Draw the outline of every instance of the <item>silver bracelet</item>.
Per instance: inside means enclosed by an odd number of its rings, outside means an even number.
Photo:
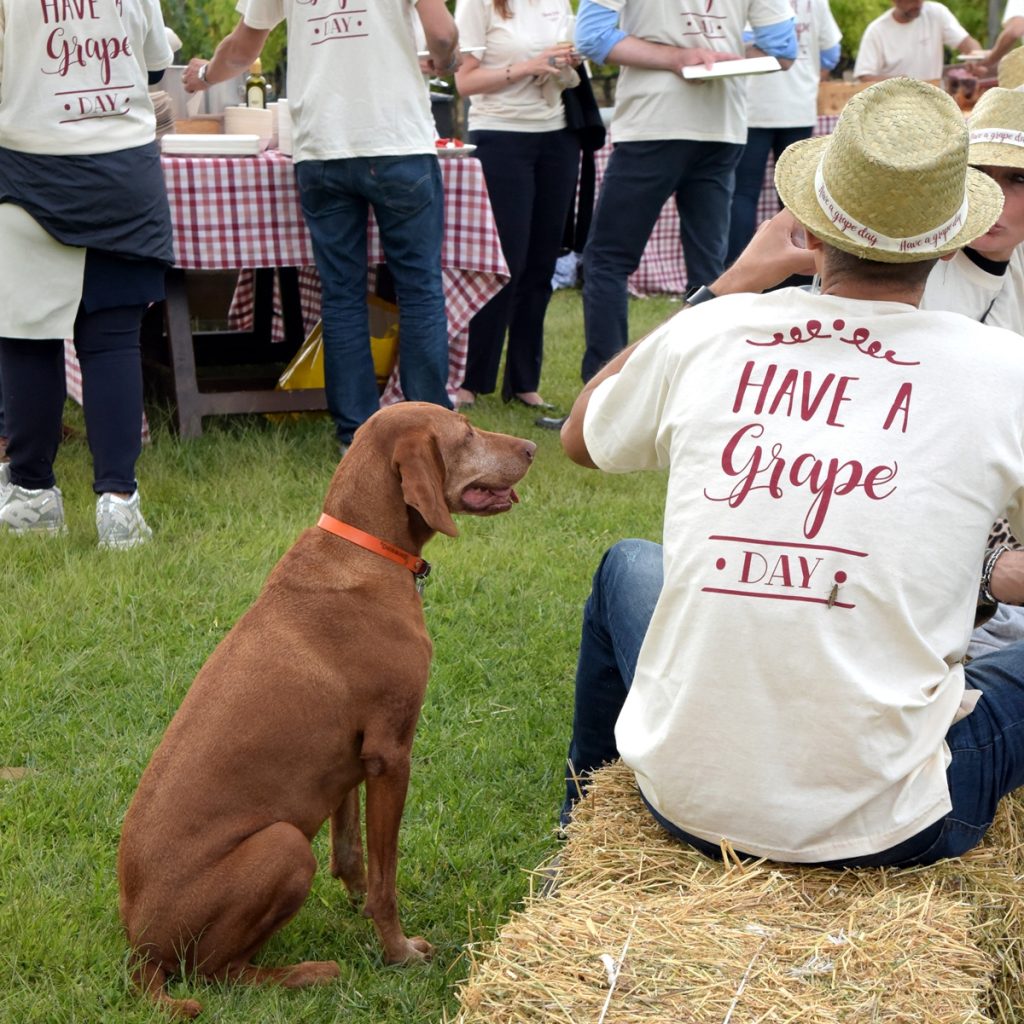
[[[991,577],[998,559],[1010,548],[1004,545],[999,545],[989,551],[984,561],[980,584],[979,597],[982,603],[993,604],[999,604],[998,600],[991,594]]]

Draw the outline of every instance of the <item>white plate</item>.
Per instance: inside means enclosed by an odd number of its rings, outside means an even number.
[[[477,57],[485,52],[486,47],[459,47],[461,54],[468,54],[472,56]],[[429,50],[417,51],[417,57],[421,59],[427,59],[431,57]]]
[[[717,61],[710,70],[703,65],[685,66],[682,70],[682,77],[686,79],[701,79],[770,73],[781,70],[781,66],[775,57],[765,56],[728,61]]]
[[[436,147],[436,151],[439,158],[456,158],[468,156],[475,152],[477,147],[476,145],[467,143],[459,147]]]
[[[255,155],[265,149],[269,141],[254,134],[168,134],[161,137],[161,151],[168,155],[216,156],[242,156]]]
[[[984,50],[980,50],[978,51],[972,51],[968,53],[958,53],[955,58],[960,61],[984,61],[989,55],[990,51]]]

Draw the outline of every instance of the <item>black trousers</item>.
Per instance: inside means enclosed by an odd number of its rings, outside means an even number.
[[[145,305],[130,305],[87,312],[80,306],[74,329],[74,342],[82,370],[84,411],[88,440],[93,459],[95,492],[133,493],[136,489],[135,464],[141,450],[141,432],[143,415],[140,328]],[[61,436],[63,407],[66,397],[64,346],[63,339],[39,340],[0,338],[0,363],[12,483],[28,489],[52,488],[56,483],[53,466]]]
[[[543,354],[543,322],[552,293],[551,279],[560,250],[567,215],[575,194],[580,158],[579,137],[567,130],[549,132],[476,131],[470,135],[482,165],[499,236],[511,276],[508,283],[470,322],[465,389],[484,394],[495,391],[498,371],[507,331],[508,347],[502,393],[506,400],[517,394],[538,390]]]

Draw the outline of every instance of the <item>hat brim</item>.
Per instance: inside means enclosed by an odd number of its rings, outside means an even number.
[[[917,262],[954,252],[987,232],[999,217],[1004,203],[1001,187],[983,172],[970,166],[967,170],[968,214],[962,229],[939,248],[931,251],[896,252],[878,249],[861,244],[837,230],[819,205],[814,184],[816,169],[831,136],[823,136],[792,143],[780,156],[775,169],[775,186],[784,205],[804,227],[829,245],[873,261],[891,263]]]
[[[1024,169],[1024,147],[1004,144],[986,143],[976,143],[969,146],[969,162],[976,167],[991,166]]]

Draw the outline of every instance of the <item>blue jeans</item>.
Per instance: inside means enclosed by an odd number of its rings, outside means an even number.
[[[783,151],[794,142],[811,137],[814,128],[809,125],[804,127],[774,128],[749,128],[746,142],[735,170],[735,185],[732,199],[727,264],[731,264],[745,247],[753,235],[757,225],[757,207],[762,189],[768,157],[771,152],[776,162]]]
[[[953,809],[943,818],[899,845],[875,855],[825,863],[829,867],[909,866],[959,856],[978,844],[991,824],[1000,798],[1024,784],[1024,641],[972,661],[966,667],[967,685],[984,693],[973,712],[950,728],[945,738],[953,756],[946,775]],[[659,544],[641,540],[624,540],[609,550],[598,568],[584,614],[576,681],[574,716],[562,824],[566,824],[580,792],[576,777],[618,757],[613,730],[635,673],[640,648],[662,586],[662,550]],[[679,829],[652,810],[655,817],[670,833],[711,857],[721,857],[719,848]]]
[[[586,345],[581,371],[585,382],[628,344],[628,302],[627,279],[637,268],[663,206],[674,193],[680,219],[680,230],[689,287],[710,284],[724,271],[735,166],[744,147],[736,144],[682,140],[616,143],[604,174],[584,254],[583,304]]]
[[[435,154],[407,156],[300,161],[295,167],[304,218],[310,231],[316,263],[321,280],[326,396],[340,441],[349,442],[355,429],[380,407],[370,345],[367,303],[367,235],[369,210],[374,212],[387,262],[395,283],[399,310],[399,376],[405,398],[452,408],[447,392],[448,364],[448,335],[441,271],[441,251],[443,228],[443,182]]]

